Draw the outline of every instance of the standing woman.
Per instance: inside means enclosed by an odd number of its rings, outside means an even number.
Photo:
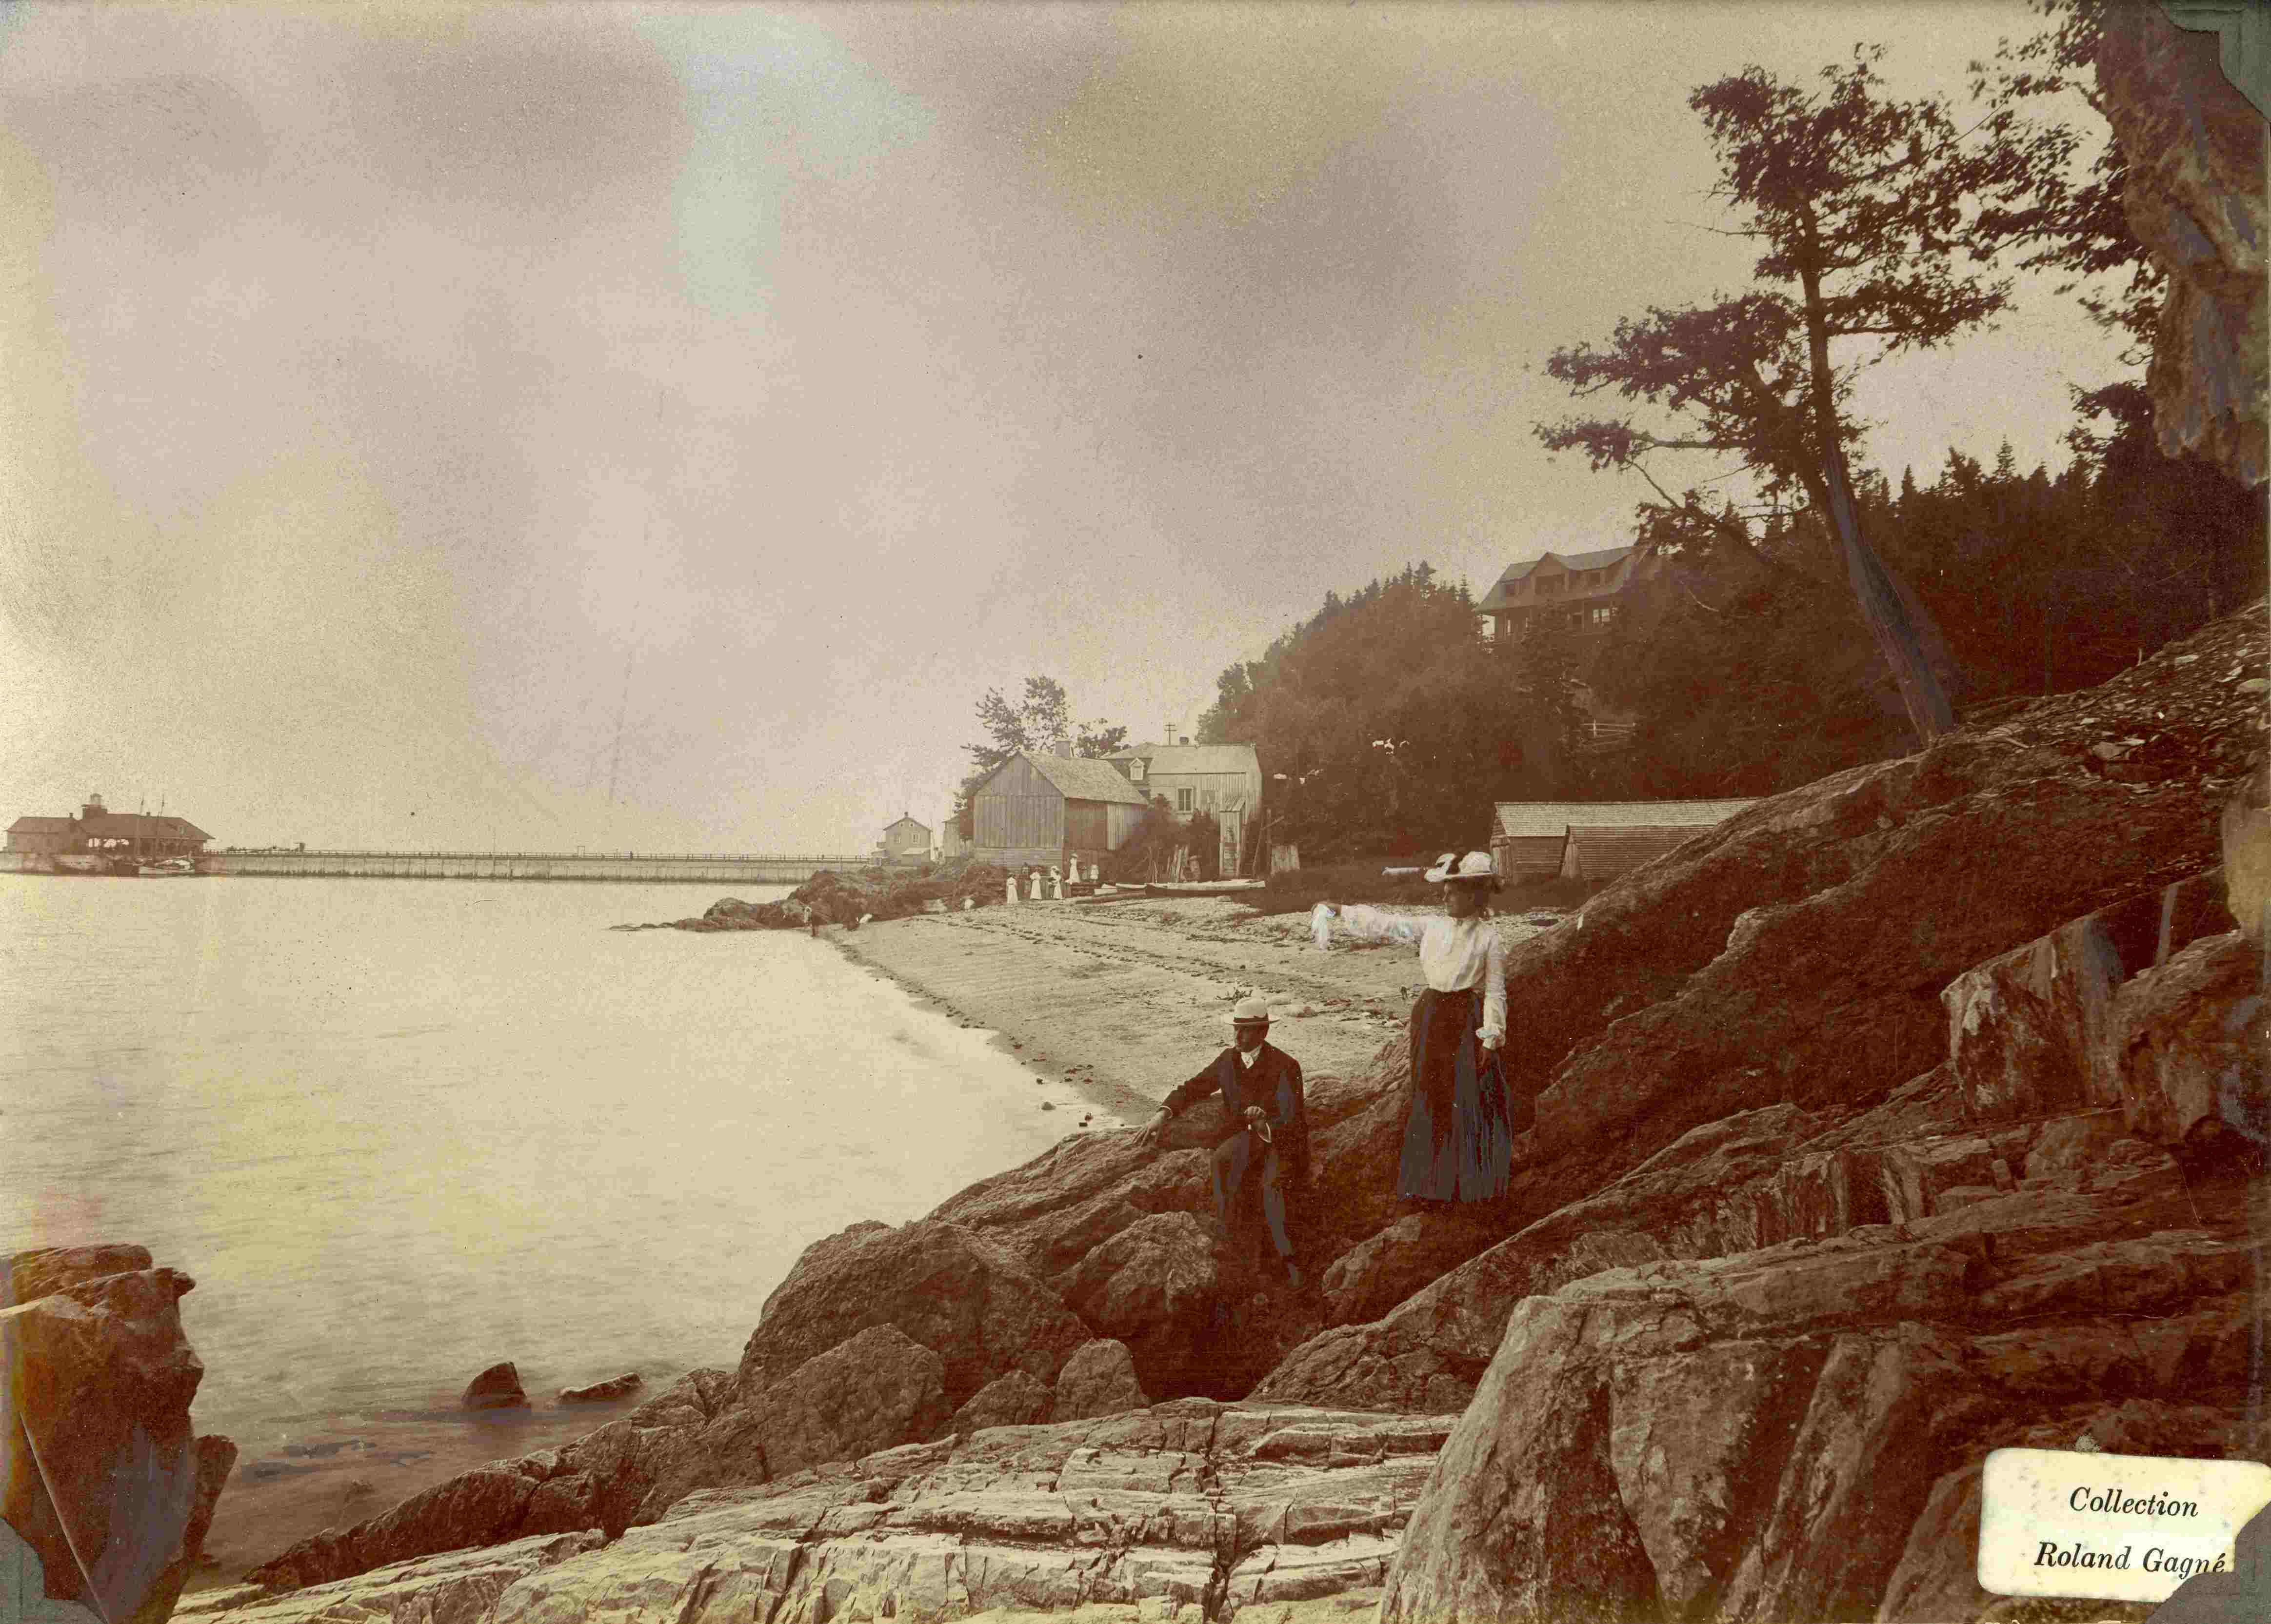
[[[1490,853],[1473,852],[1456,860],[1448,853],[1425,877],[1445,887],[1445,914],[1433,917],[1392,914],[1361,905],[1340,908],[1321,902],[1313,913],[1313,934],[1320,948],[1329,945],[1335,923],[1353,940],[1416,943],[1426,984],[1411,1009],[1408,1110],[1396,1190],[1404,1200],[1469,1203],[1503,1196],[1510,1186],[1512,1133],[1500,1053],[1505,1032],[1505,952],[1487,910],[1487,898],[1499,886]]]

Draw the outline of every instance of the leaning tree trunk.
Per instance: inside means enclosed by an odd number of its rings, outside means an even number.
[[[1821,286],[1820,244],[1810,212],[1801,220],[1807,258],[1799,271],[1806,302],[1812,403],[1830,515],[1862,613],[1894,675],[1913,727],[1924,745],[1955,729],[1954,711],[1938,672],[1949,663],[1945,644],[1930,615],[1884,563],[1865,538],[1844,460],[1828,349],[1829,325]]]
[[[1829,442],[1824,460],[1832,517],[1857,599],[1873,636],[1892,670],[1912,725],[1924,744],[1955,729],[1953,709],[1934,666],[1945,660],[1944,644],[1928,612],[1883,562],[1864,536],[1839,446]]]

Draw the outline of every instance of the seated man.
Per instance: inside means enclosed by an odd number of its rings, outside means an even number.
[[[1233,1244],[1240,1239],[1236,1223],[1244,1196],[1258,1192],[1272,1246],[1288,1284],[1298,1291],[1303,1283],[1287,1221],[1287,1192],[1307,1179],[1308,1132],[1300,1068],[1291,1057],[1267,1042],[1270,1021],[1267,1003],[1257,996],[1241,1000],[1233,1011],[1234,1043],[1204,1069],[1176,1088],[1161,1105],[1159,1115],[1144,1129],[1144,1144],[1153,1145],[1171,1118],[1219,1091],[1232,1127],[1212,1154],[1213,1192],[1217,1216]]]

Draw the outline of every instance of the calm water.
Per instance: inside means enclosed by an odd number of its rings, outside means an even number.
[[[235,1437],[243,1453],[210,1543],[233,1570],[315,1528],[354,1519],[465,1464],[576,1436],[617,1412],[554,1408],[553,1390],[636,1368],[652,1392],[688,1367],[733,1365],[765,1296],[808,1243],[858,1218],[908,1219],[974,1179],[1026,1159],[1078,1122],[1082,1109],[989,1044],[800,934],[611,933],[606,927],[699,913],[725,887],[219,877],[153,882],[0,875],[0,1251],[98,1240],[134,1241],[198,1280],[182,1315],[207,1373],[194,1411],[198,1430]],[[470,1375],[501,1359],[516,1360],[536,1411],[477,1423],[453,1407]]]

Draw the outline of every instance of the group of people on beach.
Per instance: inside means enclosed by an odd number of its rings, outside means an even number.
[[[1490,853],[1445,853],[1425,876],[1444,889],[1441,915],[1401,915],[1364,905],[1317,905],[1312,914],[1312,934],[1319,948],[1328,947],[1336,931],[1357,942],[1396,942],[1416,947],[1425,983],[1410,1016],[1411,1056],[1396,1193],[1407,1204],[1447,1206],[1495,1200],[1506,1195],[1511,1181],[1512,1119],[1500,1059],[1506,1027],[1505,958],[1488,904],[1500,882]],[[1248,996],[1232,1010],[1233,1040],[1209,1066],[1172,1091],[1143,1132],[1143,1144],[1155,1147],[1169,1121],[1212,1095],[1221,1095],[1228,1119],[1226,1132],[1212,1151],[1212,1192],[1218,1220],[1235,1240],[1247,1209],[1258,1203],[1277,1270],[1292,1290],[1306,1285],[1286,1207],[1308,1176],[1309,1133],[1299,1066],[1270,1041],[1267,1002]]]

